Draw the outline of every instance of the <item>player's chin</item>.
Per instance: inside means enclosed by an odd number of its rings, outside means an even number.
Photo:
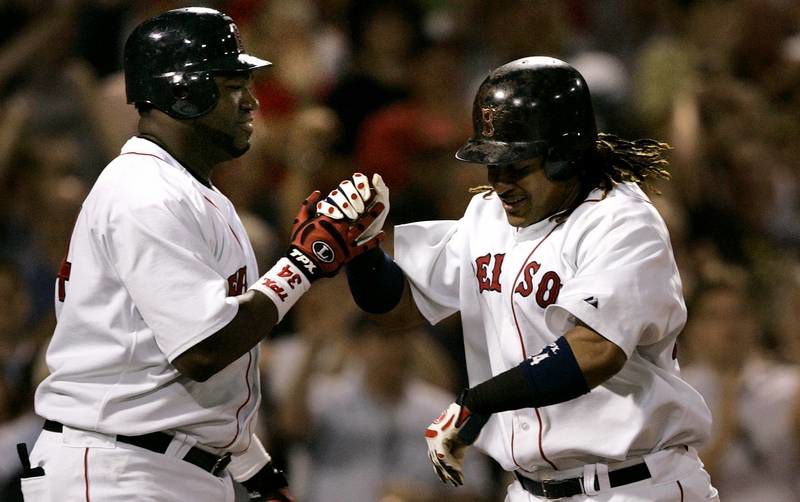
[[[511,209],[513,210],[506,209],[505,211],[508,222],[511,226],[518,227],[524,227],[530,225],[528,212],[521,208]]]
[[[523,227],[528,226],[525,218],[507,213],[506,214],[508,222],[511,226],[518,227]]]
[[[244,134],[240,132],[239,134],[233,135],[230,147],[231,152],[230,153],[237,157],[241,156],[249,150],[251,146],[250,137],[249,133]]]
[[[242,156],[249,150],[251,145],[248,142],[241,146],[235,144],[231,146],[233,147],[229,150],[229,154],[234,158],[237,158]]]

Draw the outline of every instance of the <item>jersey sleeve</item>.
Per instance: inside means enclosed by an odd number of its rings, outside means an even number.
[[[410,284],[415,303],[420,311],[431,324],[435,324],[460,310],[459,296],[461,260],[464,244],[460,221],[442,221],[420,222],[397,226],[395,230],[394,245],[395,260],[404,272]]]
[[[170,362],[182,353],[229,323],[238,312],[238,301],[227,297],[227,282],[210,264],[214,263],[209,246],[204,240],[200,224],[186,201],[158,201],[116,211],[103,237],[112,264],[143,320],[153,332],[157,344]]]
[[[653,344],[683,328],[686,318],[681,284],[665,225],[649,202],[629,201],[625,206],[616,201],[582,216],[571,231],[572,243],[564,249],[576,249],[574,257],[567,257],[567,261],[574,259],[576,274],[563,285],[556,304],[549,306],[545,314],[545,319],[550,329],[559,335],[573,326],[575,317],[618,346],[630,357],[637,345]]]
[[[271,457],[267,452],[260,440],[256,434],[251,434],[249,446],[243,451],[232,455],[231,460],[227,468],[235,480],[241,482],[249,479],[260,471],[267,463],[271,461]]]

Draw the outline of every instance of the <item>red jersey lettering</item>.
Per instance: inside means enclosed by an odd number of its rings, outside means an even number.
[[[550,305],[556,302],[562,284],[557,273],[553,271],[548,271],[543,276],[539,284],[536,295],[536,302],[541,308],[545,308]]]
[[[480,292],[486,291],[490,289],[490,282],[487,278],[487,267],[491,260],[491,254],[487,254],[479,257],[475,259],[476,267],[476,275]]]
[[[514,291],[518,294],[525,298],[529,296],[536,290],[535,298],[536,302],[541,308],[545,308],[550,305],[556,302],[562,283],[559,276],[556,272],[552,271],[544,272],[535,289],[534,286],[534,277],[542,266],[538,262],[532,261],[525,265],[523,272],[523,277],[522,281],[518,283]]]
[[[228,296],[237,296],[243,294],[247,287],[246,272],[246,266],[239,269],[230,276],[228,278]]]
[[[515,289],[515,293],[519,294],[523,297],[528,297],[533,291],[533,276],[538,272],[540,265],[537,261],[532,261],[525,265],[523,272],[523,280],[519,283]]]
[[[500,254],[494,255],[494,264],[492,268],[491,277],[488,276],[488,268],[492,261],[492,254],[486,254],[475,259],[476,267],[476,276],[480,292],[489,291],[501,292],[500,276],[502,269],[502,265],[504,258],[504,254]]]
[[[66,281],[68,281],[70,277],[71,271],[71,262],[67,261],[66,256],[61,264],[57,277],[58,291],[58,300],[63,303],[65,301],[66,291]]]
[[[490,288],[493,291],[501,292],[500,276],[501,274],[502,265],[504,258],[505,254],[498,254],[494,256],[495,260],[494,267],[493,267],[491,283]]]

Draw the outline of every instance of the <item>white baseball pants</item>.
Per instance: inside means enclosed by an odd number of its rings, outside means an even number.
[[[30,455],[31,467],[41,466],[45,472],[44,476],[22,479],[22,488],[25,502],[58,502],[66,500],[76,502],[109,502],[134,500],[145,502],[236,502],[232,479],[226,470],[219,477],[181,459],[192,443],[175,438],[164,455],[124,443],[117,443],[114,437],[65,427],[63,434],[43,430]]]

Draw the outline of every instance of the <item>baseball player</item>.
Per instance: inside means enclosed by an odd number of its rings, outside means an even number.
[[[459,486],[463,482],[462,461],[466,446],[474,444],[516,476],[505,497],[507,502],[565,499],[579,501],[702,501],[719,499],[694,449],[709,436],[711,415],[701,396],[681,378],[675,353],[676,339],[686,320],[681,284],[665,224],[638,184],[648,179],[668,176],[663,155],[667,145],[651,140],[627,141],[611,135],[597,134],[589,91],[583,77],[567,63],[542,56],[516,60],[493,70],[480,86],[473,107],[474,136],[455,154],[459,160],[487,165],[489,183],[474,197],[460,220],[413,223],[395,228],[395,261],[376,248],[346,266],[350,288],[358,305],[396,325],[422,320],[434,323],[460,311],[470,385],[425,431],[430,461],[442,480]],[[329,196],[317,209],[338,217],[336,197]],[[336,192],[352,191],[347,180]],[[388,188],[380,187],[381,196],[388,199]],[[341,219],[360,216],[343,212]]]
[[[140,112],[139,134],[124,145],[120,155],[105,168],[81,208],[55,288],[57,325],[46,355],[50,375],[37,389],[34,408],[47,422],[30,455],[22,444],[19,448],[25,470],[21,484],[26,501],[175,501],[292,500],[286,482],[253,432],[260,400],[258,344],[317,278],[334,275],[345,261],[378,244],[379,236],[355,245],[355,238],[375,217],[360,218],[357,224],[313,216],[319,191],[307,198],[295,222],[289,252],[259,279],[253,249],[231,202],[212,185],[208,177],[216,164],[241,156],[248,148],[257,102],[251,91],[251,73],[271,64],[244,52],[235,23],[227,16],[212,9],[192,8],[168,11],[139,25],[126,41],[124,58],[127,98]]]

